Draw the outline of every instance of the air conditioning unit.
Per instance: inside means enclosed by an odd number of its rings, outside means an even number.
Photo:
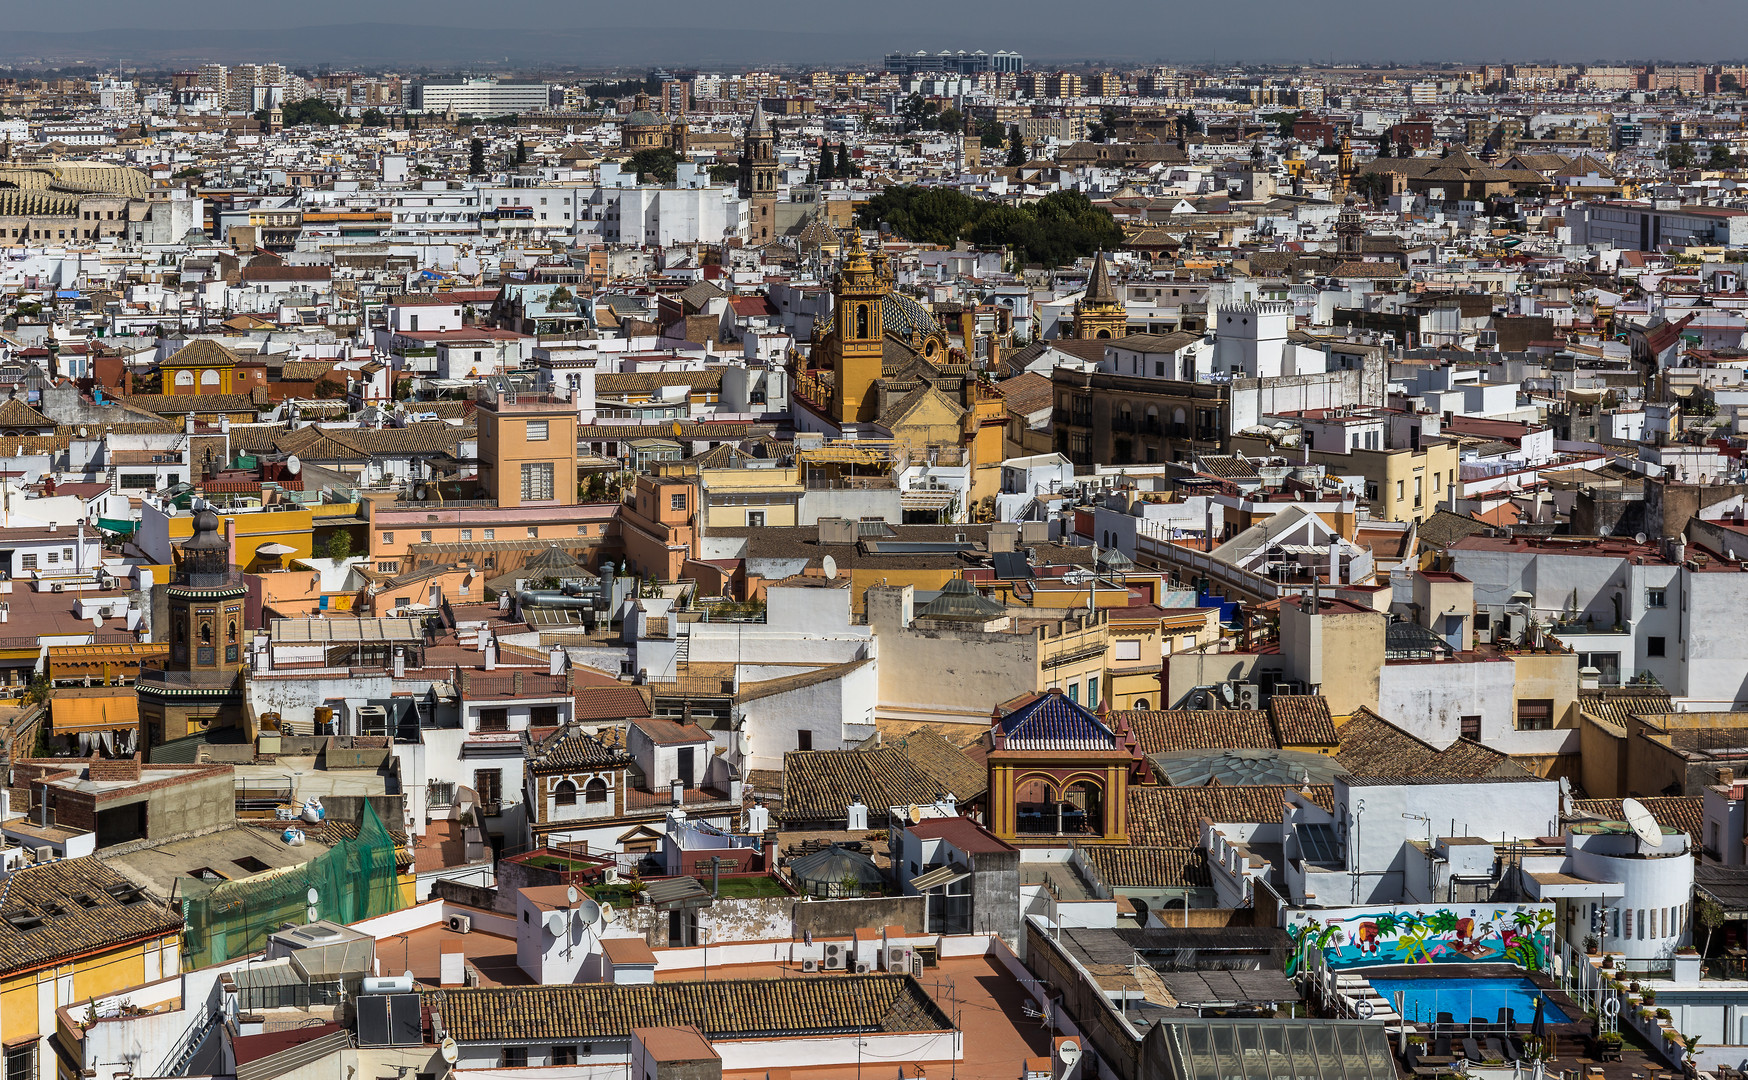
[[[807,958],[802,961],[801,970],[805,973],[817,973],[820,969],[820,965],[818,960],[811,958]]]
[[[104,574],[100,578],[101,587],[105,590],[113,590],[117,588],[117,579],[110,575]]]
[[[835,943],[829,943],[824,946],[824,957],[823,966],[825,970],[836,970],[841,971],[846,969],[847,956],[845,947],[841,944]]]
[[[884,969],[888,972],[901,974],[908,973],[911,968],[911,951],[908,947],[890,946],[883,950]]]
[[[620,883],[621,879],[618,869],[615,867],[607,867],[603,873],[603,884],[608,885],[615,885]]]
[[[858,975],[865,975],[871,973],[873,967],[868,961],[858,960],[854,966],[854,973]]]
[[[53,847],[45,845],[43,846],[37,846],[32,849],[32,854],[34,862],[39,865],[48,863],[55,860],[55,852]]]
[[[1254,683],[1234,683],[1233,687],[1235,694],[1235,704],[1238,709],[1257,710],[1260,706],[1260,687]]]
[[[63,593],[66,585],[62,582],[57,581],[52,584],[52,591],[55,593]]]
[[[470,933],[472,928],[472,917],[465,915],[451,915],[447,921],[448,930],[458,933]]]

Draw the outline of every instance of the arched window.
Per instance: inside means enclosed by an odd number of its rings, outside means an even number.
[[[863,340],[870,335],[870,310],[868,305],[863,304],[857,306],[856,337]]]
[[[1133,708],[1138,711],[1148,711],[1150,708],[1148,700],[1144,698],[1137,698],[1134,703]]]
[[[234,643],[238,640],[237,624],[233,621],[228,625],[227,641]]]
[[[212,641],[212,633],[210,625],[206,624],[202,624],[199,629],[199,636],[201,645],[210,645]]]
[[[174,382],[177,388],[181,388],[185,387],[192,388],[195,383],[195,377],[193,372],[188,370],[178,370],[174,377]]]
[[[589,781],[584,788],[584,802],[592,804],[605,804],[608,800],[608,790],[606,782],[602,779],[596,778]]]
[[[218,371],[214,370],[206,370],[201,373],[200,380],[202,392],[206,392],[209,388],[216,390],[220,384],[220,376]]]
[[[1097,332],[1096,337],[1098,339],[1109,339],[1112,335],[1108,329],[1102,329]]]
[[[554,800],[556,805],[563,806],[574,806],[577,801],[577,786],[571,781],[567,779],[561,781],[554,790]]]

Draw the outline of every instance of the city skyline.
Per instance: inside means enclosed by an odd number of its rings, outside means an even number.
[[[1748,10],[1716,0],[1683,0],[1651,10],[1620,0],[1584,5],[1562,0],[1528,9],[1498,0],[1471,5],[1459,24],[1432,7],[1406,13],[1366,0],[1340,0],[1312,11],[1278,0],[1258,3],[1238,35],[1220,9],[1162,10],[1122,0],[1100,0],[1071,25],[1061,25],[1044,0],[1025,0],[1001,6],[999,21],[989,4],[962,5],[949,14],[906,0],[871,11],[804,8],[790,0],[766,0],[736,9],[731,22],[719,7],[689,1],[644,24],[626,9],[558,8],[541,0],[502,4],[492,26],[469,26],[474,10],[446,1],[420,7],[416,26],[403,21],[406,5],[388,0],[346,5],[320,0],[301,6],[306,19],[296,28],[224,25],[230,14],[200,0],[178,0],[156,7],[154,25],[138,28],[136,8],[104,0],[72,13],[49,7],[18,13],[0,48],[0,63],[124,60],[142,64],[270,55],[293,63],[478,64],[605,66],[645,64],[874,63],[886,52],[962,48],[1009,49],[1054,63],[1101,60],[1141,63],[1406,63],[1521,61],[1596,62],[1643,60],[1717,62],[1739,58]]]

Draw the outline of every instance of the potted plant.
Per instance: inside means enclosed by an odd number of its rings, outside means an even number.
[[[1642,990],[1642,1000],[1647,1005],[1651,1005],[1655,1003],[1656,997],[1656,992],[1654,988],[1647,986]]]
[[[1407,1041],[1408,1045],[1418,1050],[1424,1050],[1427,1044],[1426,1036],[1419,1034],[1409,1034]]]
[[[1604,956],[1601,966],[1602,970],[1612,970],[1615,965],[1615,960],[1614,955],[1610,954]]]
[[[1635,994],[1641,992],[1641,985],[1638,980],[1634,979],[1629,982],[1628,987],[1629,991]]]
[[[1672,1014],[1668,1008],[1656,1008],[1655,1015],[1658,1020],[1667,1021],[1672,1019]]]
[[[1598,938],[1594,935],[1589,935],[1584,940],[1584,947],[1587,955],[1594,956],[1598,954],[1600,946]]]

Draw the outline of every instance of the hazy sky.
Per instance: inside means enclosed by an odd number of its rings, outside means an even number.
[[[129,28],[260,34],[277,27],[409,22],[427,27],[541,31],[709,29],[775,31],[771,52],[804,54],[812,46],[830,54],[873,58],[892,49],[1010,48],[1043,58],[1109,57],[1169,61],[1485,60],[1730,59],[1748,57],[1748,0],[1312,0],[1213,0],[1197,3],[1132,0],[889,0],[664,0],[658,3],[603,3],[593,0],[303,0],[293,4],[240,0],[88,0],[75,4],[25,4],[13,0],[5,18],[10,29],[71,32]]]

